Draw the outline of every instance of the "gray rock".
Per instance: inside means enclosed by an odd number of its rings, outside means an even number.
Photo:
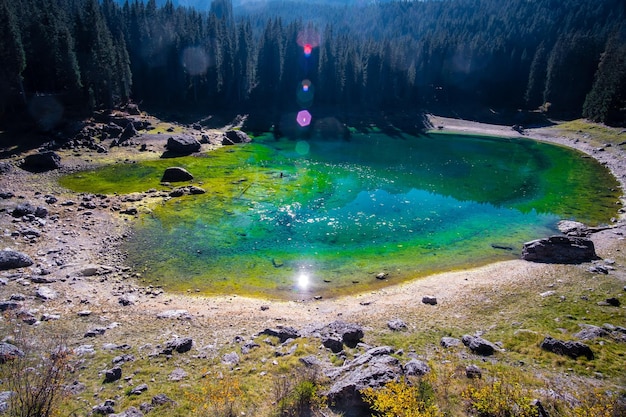
[[[97,405],[92,408],[92,413],[98,415],[109,415],[114,413],[115,412],[114,408],[115,404],[115,401],[108,399],[109,400],[105,400],[102,404]]]
[[[319,366],[321,365],[321,361],[316,357],[312,355],[311,355],[299,358],[299,361],[305,365],[307,367],[314,367]]]
[[[392,319],[394,320],[390,320],[387,324],[388,328],[394,331],[401,331],[407,329],[407,324],[403,321],[400,319]]]
[[[164,311],[157,314],[157,318],[162,319],[170,319],[174,318],[179,319],[186,319],[190,320],[192,317],[187,310],[166,310],[168,311]]]
[[[75,348],[74,349],[74,354],[78,356],[88,355],[92,355],[96,353],[93,345],[81,345]]]
[[[280,343],[283,343],[289,339],[295,339],[301,337],[300,333],[295,329],[291,327],[285,326],[287,327],[279,327],[275,329],[265,329],[257,335],[264,335],[276,337],[280,340]]]
[[[588,239],[578,237],[562,236],[551,236],[551,237],[535,240],[524,244],[522,254],[522,259],[533,262],[548,263],[577,264],[598,259],[593,242]]]
[[[121,413],[117,414],[111,414],[107,417],[143,417],[143,413],[138,409],[132,406],[127,409]]]
[[[113,358],[112,360],[112,364],[115,365],[124,363],[128,362],[132,362],[135,361],[135,356],[131,354],[122,354],[124,355],[119,355]]]
[[[206,190],[200,187],[196,186],[189,186],[188,189],[189,194],[192,195],[198,195],[205,194],[206,192]]]
[[[181,167],[170,167],[165,170],[160,182],[180,182],[193,180],[193,176],[190,172],[185,169]]]
[[[240,361],[239,355],[235,352],[231,352],[231,353],[224,354],[222,357],[222,363],[231,365],[235,365],[239,363]]]
[[[61,316],[58,314],[45,313],[41,316],[40,321],[44,322],[48,321],[52,321],[59,320]]]
[[[22,304],[18,302],[13,300],[8,300],[10,301],[0,301],[0,312],[8,311],[9,310],[14,310],[18,309],[22,307]]]
[[[359,356],[352,361],[346,363],[343,367],[329,371],[328,375],[334,382],[326,394],[329,400],[337,409],[350,415],[368,415],[368,408],[363,401],[361,391],[366,388],[379,388],[391,381],[396,379],[403,374],[399,361],[395,358],[388,355],[373,356],[366,353]]]
[[[45,151],[39,153],[28,155],[24,160],[21,166],[25,170],[33,172],[43,172],[61,168],[61,157],[53,151]]]
[[[601,327],[585,324],[579,324],[581,331],[573,335],[576,338],[580,340],[590,340],[601,337],[605,337],[609,336],[609,332]]]
[[[104,383],[109,383],[114,382],[120,379],[121,379],[122,373],[122,369],[119,367],[114,367],[114,368],[107,370],[105,370],[104,375],[105,376]]]
[[[29,215],[35,215],[36,209],[34,206],[29,203],[20,203],[15,207],[11,213],[12,216],[18,218]]]
[[[19,252],[6,249],[8,250],[0,250],[0,270],[6,270],[19,268],[26,267],[33,265],[33,260],[29,256]]]
[[[424,296],[422,299],[422,303],[430,305],[437,305],[437,298],[434,296]]]
[[[328,349],[329,349],[334,353],[338,353],[342,351],[343,349],[343,342],[340,340],[334,337],[327,337],[322,340],[322,342],[323,346]]]
[[[162,393],[156,395],[152,398],[151,403],[154,406],[159,406],[170,403],[174,403],[174,401],[168,397],[167,396],[167,395]]]
[[[119,143],[121,143],[126,141],[136,136],[138,133],[133,123],[128,123],[124,129],[119,137]]]
[[[7,412],[9,408],[9,402],[10,398],[14,395],[14,391],[4,391],[0,392],[0,414],[3,414]]]
[[[97,327],[87,331],[84,335],[85,338],[89,338],[94,337],[101,335],[103,335],[106,331],[107,329],[103,327]]]
[[[173,381],[180,381],[188,376],[187,372],[181,368],[176,368],[169,374],[168,379],[168,380]]]
[[[58,297],[58,293],[54,290],[48,287],[41,286],[43,287],[38,287],[35,294],[38,298],[40,298],[44,300],[53,300],[57,298]]]
[[[139,395],[148,390],[148,385],[144,383],[137,386],[132,389],[129,394],[132,395]]]
[[[474,353],[483,356],[489,356],[494,354],[498,349],[494,344],[480,337],[476,336],[468,335],[463,335],[462,340],[463,344],[467,347]]]
[[[581,356],[583,356],[590,360],[594,358],[594,355],[590,347],[580,342],[558,340],[548,336],[541,342],[540,347],[544,350],[575,359]]]
[[[474,365],[470,365],[466,367],[466,377],[470,379],[478,379],[482,378],[482,371],[478,366]]]
[[[356,347],[359,342],[361,342],[364,336],[363,328],[359,325],[354,323],[348,323],[341,321],[335,321],[328,326],[333,332],[341,337],[341,339],[345,345],[351,348]]]
[[[403,369],[405,375],[410,376],[422,376],[426,374],[431,370],[429,366],[424,362],[416,359],[414,359],[404,364]]]
[[[230,130],[226,131],[222,140],[222,145],[232,145],[242,143],[247,143],[251,142],[251,138],[244,132],[239,130]]]
[[[4,342],[0,342],[0,364],[3,364],[18,357],[23,357],[24,353],[16,346],[12,344]]]
[[[258,348],[261,346],[257,343],[253,341],[248,341],[242,346],[241,350],[242,354],[249,354],[253,349]]]
[[[168,151],[175,154],[184,155],[188,155],[192,153],[200,151],[202,145],[193,137],[189,136],[179,135],[180,136],[169,137],[167,143],[166,147]]]
[[[166,343],[165,350],[161,353],[170,354],[174,351],[179,353],[183,353],[187,352],[191,350],[194,341],[190,338],[177,338]]]
[[[461,340],[451,337],[442,337],[440,341],[440,345],[445,348],[455,347],[460,345],[461,344]]]

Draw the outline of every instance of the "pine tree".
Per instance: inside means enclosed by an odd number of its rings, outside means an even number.
[[[626,27],[623,26],[609,38],[597,71],[593,87],[587,96],[583,108],[583,116],[597,122],[622,125],[626,125]]]
[[[26,59],[20,31],[15,18],[14,11],[10,6],[13,4],[7,0],[0,0],[0,29],[0,39],[2,39],[0,46],[0,114],[4,113],[4,109],[13,98],[19,94],[22,96],[22,101],[25,100],[22,84],[22,73],[26,66]]]

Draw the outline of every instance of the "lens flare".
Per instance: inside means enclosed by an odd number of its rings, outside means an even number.
[[[298,124],[302,127],[305,127],[310,125],[312,116],[311,115],[308,110],[303,110],[299,112],[298,113],[296,119]]]
[[[308,57],[312,52],[315,47],[319,46],[321,41],[320,35],[315,28],[311,27],[306,27],[298,33],[297,38],[297,44],[303,48],[304,54]]]
[[[212,64],[211,59],[207,52],[204,48],[198,47],[187,47],[183,52],[181,59],[183,65],[187,72],[192,76],[201,75],[205,74],[207,70]]]

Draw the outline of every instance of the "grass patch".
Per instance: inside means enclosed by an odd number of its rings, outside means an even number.
[[[608,144],[616,145],[625,141],[626,141],[626,134],[622,133],[625,129],[621,128],[617,128],[609,127],[605,125],[588,121],[584,119],[578,119],[558,124],[552,128],[567,135],[581,136],[586,139],[588,139],[591,144],[597,146]]]

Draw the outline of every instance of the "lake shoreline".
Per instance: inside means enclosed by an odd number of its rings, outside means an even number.
[[[384,334],[389,320],[402,319],[414,332],[427,331],[439,334],[474,325],[474,332],[482,333],[498,323],[499,317],[472,317],[471,309],[490,304],[492,296],[521,288],[536,288],[537,294],[546,291],[569,276],[584,275],[591,264],[571,265],[538,264],[519,260],[505,261],[474,268],[441,273],[394,285],[360,294],[328,299],[310,296],[291,301],[244,297],[237,295],[204,296],[193,294],[193,288],[185,294],[163,292],[157,284],[144,284],[143,271],[134,270],[114,248],[127,237],[136,215],[114,212],[113,206],[142,208],[141,203],[124,200],[124,196],[93,196],[71,193],[56,184],[61,172],[32,174],[17,168],[19,156],[10,161],[14,165],[3,176],[6,192],[15,193],[15,198],[1,201],[4,213],[0,218],[0,225],[5,232],[1,245],[28,254],[36,262],[32,267],[2,272],[0,276],[7,281],[0,288],[3,299],[8,299],[10,294],[20,292],[30,294],[23,303],[23,308],[36,310],[39,314],[58,314],[67,330],[71,347],[83,344],[82,333],[95,325],[111,326],[105,341],[139,346],[149,341],[163,340],[175,335],[192,335],[197,346],[229,346],[236,337],[256,334],[266,328],[289,326],[297,329],[322,325],[338,320],[358,323],[374,334]],[[491,125],[429,115],[434,131],[530,138],[575,148],[597,159],[608,167],[626,191],[626,153],[623,146],[602,147],[579,135],[566,135],[558,131],[558,126],[524,130],[523,135],[508,126]],[[626,286],[626,220],[623,211],[610,228],[590,235],[601,259],[613,259],[614,267],[611,276]],[[8,209],[21,201],[46,206],[51,214],[37,239],[16,238],[13,232],[23,227],[9,213]],[[83,154],[70,150],[61,151],[65,173],[103,161],[126,161],[147,156],[135,149],[112,148],[105,154]],[[45,300],[32,295],[37,287],[50,287],[59,294],[55,299]],[[176,312],[185,319],[157,319],[158,314]],[[147,147],[158,150],[164,140],[152,138]],[[437,306],[421,303],[424,296],[436,297]],[[59,201],[47,205],[43,201],[51,194]],[[91,318],[78,317],[87,308]],[[38,277],[41,284],[31,283],[31,277]],[[622,207],[626,204],[622,194]]]

